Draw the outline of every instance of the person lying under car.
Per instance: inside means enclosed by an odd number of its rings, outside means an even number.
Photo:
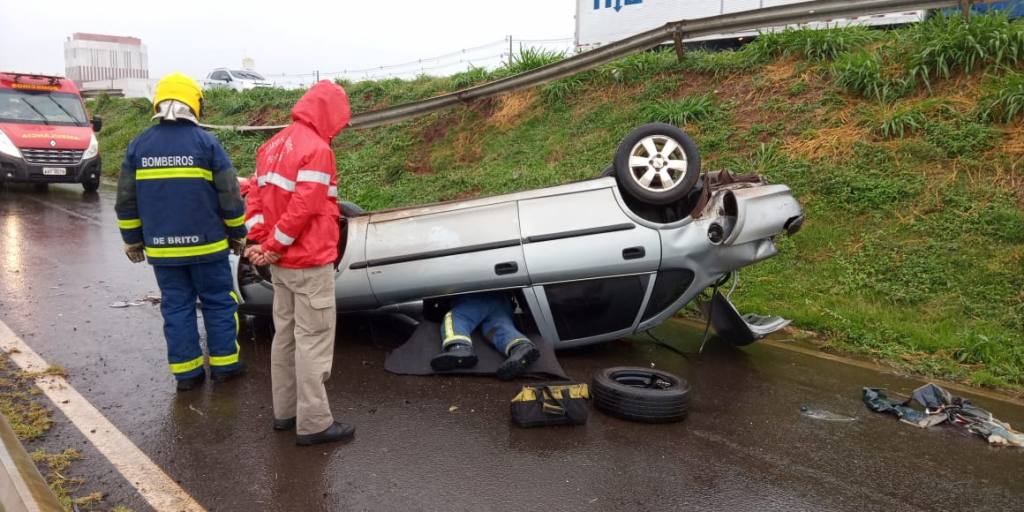
[[[479,360],[473,350],[472,332],[479,327],[483,337],[507,358],[497,369],[496,376],[502,380],[514,379],[524,374],[532,363],[539,359],[540,353],[532,341],[518,330],[513,321],[513,300],[511,295],[505,292],[489,292],[464,295],[453,298],[450,309],[445,315],[441,324],[442,351],[431,359],[431,367],[438,372],[473,368]]]

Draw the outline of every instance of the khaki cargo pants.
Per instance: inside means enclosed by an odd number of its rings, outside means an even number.
[[[297,434],[304,435],[319,433],[326,429],[334,422],[324,384],[331,374],[336,328],[335,275],[333,266],[329,264],[324,266],[304,269],[291,269],[272,266],[272,278],[274,291],[273,316],[276,331],[271,348],[271,369],[274,417],[278,419],[297,417]]]

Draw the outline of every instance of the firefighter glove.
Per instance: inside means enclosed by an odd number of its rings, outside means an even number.
[[[141,242],[133,244],[126,244],[124,248],[125,253],[130,261],[134,263],[139,263],[145,261],[144,247],[144,243]]]
[[[242,256],[245,252],[247,241],[245,238],[233,238],[229,240],[229,245],[230,249],[235,255]]]

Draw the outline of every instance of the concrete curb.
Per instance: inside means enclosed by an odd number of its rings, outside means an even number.
[[[5,417],[0,414],[0,510],[7,512],[64,512],[57,498],[50,489],[29,455],[16,436]]]

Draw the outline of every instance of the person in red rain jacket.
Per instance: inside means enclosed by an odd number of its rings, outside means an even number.
[[[334,420],[324,385],[330,375],[335,341],[336,319],[334,268],[340,235],[335,156],[330,146],[331,141],[349,122],[351,115],[348,98],[342,87],[330,81],[321,81],[311,87],[292,109],[293,123],[275,135],[257,150],[256,187],[248,192],[246,220],[251,244],[245,255],[256,265],[270,264],[274,291],[273,317],[276,331],[271,348],[271,371],[275,430],[297,429],[296,444],[307,445],[337,441],[353,437],[354,427]]]

